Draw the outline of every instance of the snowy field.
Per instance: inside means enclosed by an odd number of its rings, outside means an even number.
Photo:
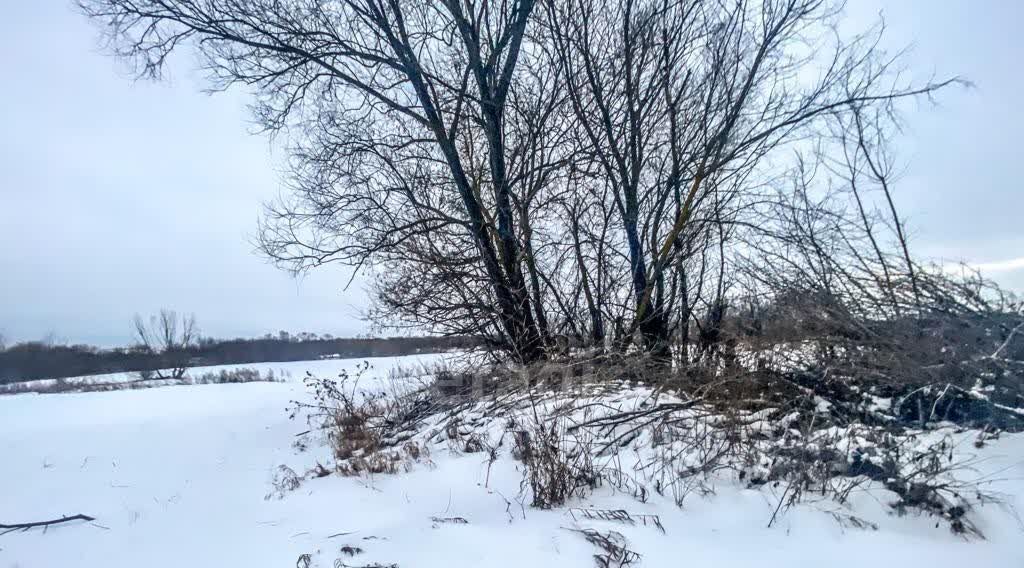
[[[385,373],[393,369],[400,370],[404,368],[411,370],[421,367],[425,363],[429,363],[440,360],[440,354],[425,354],[400,357],[365,358],[253,363],[189,367],[185,374],[185,380],[201,377],[205,375],[249,369],[258,371],[263,375],[271,375],[276,381],[301,383],[308,373],[318,376],[336,376],[341,372],[352,372],[360,363],[369,362],[374,365],[378,364],[383,368],[377,370]],[[8,387],[13,388],[44,391],[60,382],[70,386],[81,386],[126,383],[139,380],[139,372],[120,372],[114,373],[81,376],[58,379],[43,379],[11,383]],[[0,385],[0,394],[3,394],[4,385]]]
[[[287,371],[290,381],[274,383],[216,384],[91,393],[0,396],[0,523],[35,521],[82,513],[96,517],[95,523],[76,523],[0,535],[0,568],[73,567],[202,567],[291,568],[307,553],[310,567],[354,566],[447,567],[594,566],[595,549],[573,530],[588,527],[619,530],[641,556],[636,566],[779,567],[1024,567],[1024,529],[1014,510],[1024,510],[1024,437],[1005,435],[978,451],[972,447],[973,433],[964,432],[957,451],[978,455],[977,475],[994,481],[988,489],[1003,493],[1008,506],[988,505],[974,514],[987,540],[965,540],[929,516],[892,516],[883,496],[868,492],[852,496],[852,513],[878,525],[878,531],[844,526],[832,517],[839,507],[830,501],[802,503],[766,528],[779,499],[778,489],[719,485],[710,496],[688,498],[682,509],[656,494],[645,504],[604,487],[576,507],[621,508],[633,514],[658,514],[665,532],[651,526],[585,520],[567,508],[545,511],[519,506],[520,474],[507,452],[493,465],[485,488],[488,466],[482,454],[453,455],[439,447],[411,472],[395,476],[311,478],[282,498],[268,498],[275,471],[284,464],[301,473],[319,463],[331,464],[329,449],[312,446],[301,452],[293,444],[307,424],[287,418],[289,401],[308,398],[301,380],[306,370],[326,376],[354,369],[360,360],[245,365]],[[393,366],[415,367],[438,359],[438,355],[370,360],[373,367],[362,386],[384,385]],[[352,557],[340,551],[345,545],[364,551]],[[432,518],[462,518],[466,523],[439,522]]]

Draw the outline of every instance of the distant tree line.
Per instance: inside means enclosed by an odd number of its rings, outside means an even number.
[[[188,366],[194,366],[308,360],[336,356],[340,358],[381,357],[438,352],[455,349],[466,349],[477,345],[479,341],[469,337],[399,337],[377,338],[337,338],[306,333],[294,335],[282,331],[279,335],[252,339],[241,338],[225,340],[202,338],[179,354],[187,357]],[[46,341],[31,341],[14,344],[5,349],[0,346],[0,384],[30,380],[110,373],[155,370],[164,368],[167,356],[140,345],[125,348],[103,349],[88,345],[64,345]]]

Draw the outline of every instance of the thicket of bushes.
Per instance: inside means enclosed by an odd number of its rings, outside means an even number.
[[[935,517],[957,534],[983,537],[970,512],[976,507],[999,500],[984,478],[961,475],[976,464],[968,454],[954,453],[956,426],[980,427],[973,442],[978,449],[1000,435],[1000,428],[964,414],[934,416],[927,423],[901,415],[896,404],[870,406],[871,379],[855,382],[852,390],[833,390],[827,376],[782,390],[778,388],[796,376],[777,371],[690,373],[629,356],[588,366],[577,360],[543,364],[526,369],[477,368],[472,374],[437,372],[438,382],[404,391],[357,392],[358,376],[308,380],[314,401],[296,405],[310,419],[311,432],[320,432],[334,451],[334,467],[318,464],[292,485],[334,473],[345,476],[399,473],[429,460],[434,451],[482,454],[488,469],[504,453],[520,463],[522,478],[518,504],[544,509],[569,507],[602,485],[646,503],[654,493],[671,498],[679,507],[692,496],[710,494],[721,481],[731,481],[751,488],[768,487],[777,504],[768,526],[791,507],[808,499],[830,499],[840,506],[831,513],[841,525],[874,529],[874,523],[842,510],[852,494],[871,485],[892,492],[887,502],[895,514],[920,513]],[[943,408],[936,403],[946,394],[932,392],[929,406]],[[778,378],[774,385],[761,380],[771,376]],[[864,396],[856,404],[854,391]]]

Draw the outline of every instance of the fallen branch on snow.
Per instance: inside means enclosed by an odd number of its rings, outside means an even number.
[[[17,530],[21,530],[26,531],[32,528],[39,527],[47,527],[53,525],[64,523],[76,520],[90,521],[94,521],[96,518],[83,514],[78,514],[71,516],[67,516],[57,519],[25,523],[7,524],[0,523],[0,530],[4,530],[0,535]]]

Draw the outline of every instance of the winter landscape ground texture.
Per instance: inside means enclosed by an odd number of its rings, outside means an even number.
[[[591,528],[619,531],[639,556],[636,566],[863,566],[996,567],[1024,566],[1024,529],[1016,513],[1024,507],[1024,435],[1005,435],[980,449],[973,447],[974,431],[954,433],[955,451],[975,459],[972,474],[992,482],[986,488],[1003,496],[1004,505],[990,504],[972,512],[985,540],[954,535],[945,524],[920,514],[893,515],[885,491],[864,490],[852,495],[847,506],[807,498],[767,528],[783,489],[724,483],[713,487],[713,494],[689,497],[682,507],[655,493],[644,503],[609,487],[600,487],[586,499],[547,511],[531,508],[521,495],[521,465],[505,452],[490,467],[484,454],[454,454],[439,446],[405,474],[352,477],[328,476],[306,480],[295,490],[274,496],[274,477],[282,465],[300,473],[333,460],[329,448],[313,443],[302,449],[296,436],[307,429],[305,421],[289,419],[289,402],[308,398],[302,375],[350,372],[361,360],[290,363],[287,382],[177,386],[141,390],[0,397],[0,523],[36,521],[81,513],[97,519],[0,535],[0,568],[70,567],[232,567],[383,566],[420,567],[479,566],[594,566],[595,548],[577,531]],[[394,366],[410,368],[438,359],[439,355],[371,360],[359,388],[382,387]],[[621,509],[636,517],[657,514],[664,531],[651,524],[588,519],[584,509]],[[876,530],[838,521],[845,513],[878,525]]]

